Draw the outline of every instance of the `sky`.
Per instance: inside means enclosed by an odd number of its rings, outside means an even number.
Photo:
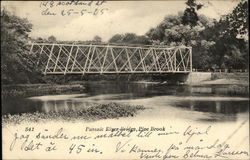
[[[42,3],[41,1],[2,1],[1,5],[7,10],[22,18],[26,18],[34,25],[30,36],[34,38],[40,37],[47,38],[53,34],[58,40],[67,40],[72,41],[83,40],[91,40],[97,35],[101,37],[103,41],[108,41],[114,34],[135,33],[141,35],[145,34],[149,29],[157,26],[163,19],[166,15],[175,15],[179,12],[185,10],[186,6],[184,0],[168,0],[163,1],[106,1],[98,6],[96,0],[89,5],[75,4],[68,5],[60,3],[61,2],[65,3],[67,1],[46,1]],[[219,20],[220,16],[229,13],[240,2],[236,0],[221,0],[217,1],[213,0],[196,1],[206,5],[197,13],[204,14],[208,17]],[[96,16],[92,13],[97,9]],[[85,1],[84,2],[89,3],[89,1]],[[46,15],[48,14],[55,14],[53,15]]]

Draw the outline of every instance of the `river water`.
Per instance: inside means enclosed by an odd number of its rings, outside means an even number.
[[[63,110],[78,110],[83,107],[87,107],[93,104],[114,102],[119,103],[123,103],[135,105],[144,105],[147,109],[138,115],[140,118],[163,118],[167,119],[169,118],[185,120],[198,121],[202,123],[211,122],[221,122],[236,121],[248,118],[249,106],[249,100],[247,97],[237,96],[231,96],[229,90],[230,85],[206,85],[200,86],[178,85],[169,85],[162,83],[144,83],[114,82],[101,81],[97,82],[88,82],[84,83],[84,91],[75,91],[71,93],[63,93],[56,95],[46,95],[34,97],[18,98],[8,98],[3,100],[2,105],[2,114],[14,114],[38,112],[48,112],[52,111],[59,112]]]
[[[158,131],[154,131],[152,136],[141,138],[133,134],[129,137],[102,138],[100,139],[80,140],[76,143],[83,143],[90,146],[94,144],[106,154],[98,155],[85,152],[81,154],[68,154],[69,150],[70,144],[77,141],[62,141],[55,141],[60,149],[53,154],[58,159],[92,159],[110,159],[111,156],[114,159],[139,159],[140,153],[115,153],[115,147],[121,142],[122,144],[128,142],[126,149],[135,144],[144,149],[148,149],[159,148],[165,151],[172,144],[177,145],[181,150],[170,152],[181,157],[186,153],[185,146],[204,146],[216,143],[228,144],[230,147],[226,151],[244,151],[244,153],[249,151],[249,99],[245,96],[235,96],[230,89],[231,85],[206,85],[200,86],[178,85],[169,85],[162,83],[136,83],[114,82],[100,82],[87,82],[83,84],[85,89],[82,91],[75,91],[53,95],[47,95],[22,98],[15,98],[11,97],[2,101],[2,107],[3,114],[17,114],[29,112],[59,112],[63,110],[78,110],[82,108],[91,106],[93,104],[114,102],[135,105],[143,105],[146,109],[139,112],[135,117],[123,117],[116,119],[104,119],[90,122],[80,120],[75,122],[63,121],[54,121],[52,120],[47,123],[25,123],[18,125],[8,125],[3,128],[3,133],[4,144],[10,144],[12,140],[13,134],[17,130],[25,134],[24,128],[28,126],[34,127],[36,132],[31,132],[32,136],[41,131],[56,133],[62,127],[65,133],[69,135],[86,135],[93,136],[97,134],[103,134],[109,132],[86,132],[85,127],[98,128],[102,128],[110,127],[114,128],[127,127],[140,128],[138,127],[155,128],[166,127],[166,132],[177,131],[183,133],[189,126],[195,131],[203,131],[207,128],[211,128],[207,134],[198,136],[193,136],[189,142],[184,134],[173,135],[157,136]],[[215,155],[218,149],[215,148],[202,150],[198,153],[203,154]],[[249,159],[249,155],[238,154],[229,158],[236,159]],[[45,158],[49,153],[41,152],[33,152],[33,156],[38,154],[40,158]],[[32,152],[22,152],[22,157],[27,159],[31,157]],[[8,150],[8,146],[4,146],[4,154],[11,155],[16,158],[14,154]],[[42,143],[47,143],[47,141],[42,141]],[[214,157],[217,159],[222,157]],[[192,150],[193,153],[197,152]]]

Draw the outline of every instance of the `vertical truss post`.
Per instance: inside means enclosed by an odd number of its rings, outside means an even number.
[[[153,59],[156,71],[158,71],[157,62],[155,53],[155,49],[153,49],[152,56],[153,54]]]
[[[36,66],[37,68],[40,62],[41,56],[41,53],[42,55],[44,45],[42,45],[41,49],[40,47],[41,50],[39,54],[38,60]]]
[[[68,56],[68,59],[65,67],[64,74],[65,75],[66,75],[68,68],[69,60],[70,62],[72,52],[74,45],[72,45],[70,52]]]
[[[101,60],[100,59],[102,51],[101,52],[97,47],[97,51],[100,51],[98,52],[97,53],[98,55],[97,56],[100,68],[99,69],[101,72]]]
[[[166,65],[164,65],[164,69],[163,67],[164,70],[165,66],[167,66],[167,71],[169,71],[170,70],[168,62],[168,59],[169,58],[170,58],[169,53],[168,56],[169,57],[167,59],[166,53],[164,49],[164,51],[164,56]]]
[[[174,54],[171,55],[171,61],[170,61],[172,72],[174,71],[174,60],[175,50],[169,51]]]
[[[62,45],[60,45],[59,53],[58,54],[55,65],[53,72],[55,72],[57,66],[60,56],[62,48]]]
[[[114,48],[110,48],[111,53],[113,60],[114,66],[115,64],[116,73],[118,73],[118,69],[116,64],[116,60],[114,56],[113,51]],[[111,61],[111,63],[112,63],[112,62]]]
[[[181,55],[181,60],[183,67],[184,71],[186,71],[186,66],[184,60],[185,55],[183,58],[182,52],[183,53],[179,47],[180,57]]]
[[[86,60],[84,65],[83,76],[85,73],[86,69],[89,58],[89,54],[90,54],[92,47],[92,43],[89,47],[89,49]]]
[[[190,54],[190,72],[192,72],[192,48],[189,48]]]
[[[108,45],[104,56],[102,67],[101,65],[101,73],[100,74],[104,73],[103,72],[104,67],[107,55],[109,47],[109,43]]]
[[[146,71],[144,62],[142,58],[141,51],[141,47],[139,50],[140,60],[141,64],[142,62],[143,71],[145,72]]]
[[[47,73],[48,66],[53,53],[54,45],[53,43],[51,50],[50,51],[49,58],[47,62],[44,74],[46,75]]]
[[[162,54],[162,52],[159,53],[159,55],[157,55],[157,51],[155,49],[155,54],[154,52],[156,61],[156,67],[158,64],[158,71],[162,72],[161,71],[161,68],[159,62],[160,57]]]
[[[76,63],[76,59],[78,54],[79,46],[77,46],[77,50],[74,58],[73,64],[71,69],[71,73],[73,71],[75,63]]]
[[[95,53],[96,45],[95,45],[91,56],[90,61],[88,68],[88,73],[92,64],[93,58],[93,57]]]
[[[34,42],[32,42],[32,45],[30,49],[29,55],[32,53],[33,49]]]
[[[132,67],[129,56],[127,49],[126,47],[125,51],[127,56],[128,64],[129,62],[130,71],[132,72],[133,71]]]
[[[177,69],[176,63],[177,59],[177,48],[175,48],[174,55],[174,70],[176,73]]]

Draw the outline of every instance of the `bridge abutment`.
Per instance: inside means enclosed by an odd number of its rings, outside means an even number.
[[[203,81],[210,80],[211,80],[212,76],[212,73],[210,72],[191,72],[191,74],[190,72],[186,78],[187,78],[185,81],[186,84],[197,84]]]

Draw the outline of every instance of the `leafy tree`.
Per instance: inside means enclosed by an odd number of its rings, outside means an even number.
[[[148,45],[150,44],[150,41],[148,37],[143,35],[141,36],[137,36],[135,40],[136,45],[137,44],[141,44]]]
[[[134,33],[126,33],[123,37],[122,41],[126,43],[133,43],[136,39],[137,35]]]
[[[197,11],[202,8],[203,5],[201,4],[196,3],[196,0],[187,0],[186,4],[187,6],[186,10],[184,11],[184,15],[182,17],[182,24],[186,25],[190,25],[192,27],[197,25],[199,23],[197,23],[199,19],[198,14],[197,16]]]
[[[96,35],[93,40],[94,42],[101,43],[102,42],[102,38],[100,36]]]
[[[242,0],[234,9],[231,13],[225,16],[220,20],[221,24],[226,26],[225,30],[223,34],[228,35],[234,37],[241,37],[245,35],[248,35],[248,1],[246,0]]]
[[[193,47],[193,64],[195,68],[204,69],[214,68],[215,66],[221,68],[229,68],[242,69],[247,68],[248,52],[248,38],[248,7],[247,9],[248,4],[247,0],[243,0],[236,6],[232,12],[227,15],[220,17],[222,18],[218,21],[210,19],[203,15],[199,15],[195,12],[203,7],[195,2],[195,0],[187,0],[187,8],[183,13],[179,12],[178,15],[172,15],[166,16],[162,22],[156,27],[151,29],[147,32],[147,36],[151,39],[153,43],[159,44],[170,45],[182,45],[182,44]]]
[[[49,36],[48,39],[48,41],[53,43],[57,41],[56,37],[52,35],[53,36]]]
[[[2,83],[6,84],[23,83],[31,82],[37,80],[37,74],[34,70],[33,65],[29,60],[27,54],[29,50],[26,45],[28,43],[29,39],[28,33],[32,30],[32,24],[27,21],[29,20],[20,18],[14,15],[13,15],[4,9],[1,12],[1,67]]]
[[[33,39],[31,40],[39,43],[48,42],[48,40],[46,39],[44,39],[40,37],[39,37],[35,39]]]
[[[215,43],[213,39],[205,38],[204,37],[202,33],[208,27],[212,27],[215,23],[215,21],[203,15],[199,15],[199,21],[198,21],[196,26],[191,27],[188,23],[188,25],[183,25],[182,22],[182,18],[184,13],[180,12],[179,11],[178,15],[170,15],[166,16],[162,22],[155,28],[150,29],[148,33],[147,31],[147,35],[153,42],[153,44],[162,44],[170,46],[176,46],[181,45],[192,46],[193,48],[193,64],[194,68],[196,68],[207,69],[211,67],[211,63],[212,61],[211,56],[210,49]],[[211,35],[206,35],[209,36]]]
[[[111,43],[126,44],[138,44],[145,45],[150,44],[149,38],[148,37],[143,35],[141,36],[139,36],[134,33],[126,33],[124,34],[117,34],[110,38],[109,42]]]
[[[247,68],[248,56],[248,41],[246,37],[248,37],[248,2],[245,0],[243,0],[234,8],[232,12],[226,15],[222,16],[220,20],[212,27],[206,29],[203,33],[207,37],[211,40],[215,41],[215,44],[211,51],[213,53],[214,61],[220,68],[228,68],[243,69]]]
[[[123,35],[121,34],[116,34],[110,38],[109,43],[121,43],[123,38]]]

